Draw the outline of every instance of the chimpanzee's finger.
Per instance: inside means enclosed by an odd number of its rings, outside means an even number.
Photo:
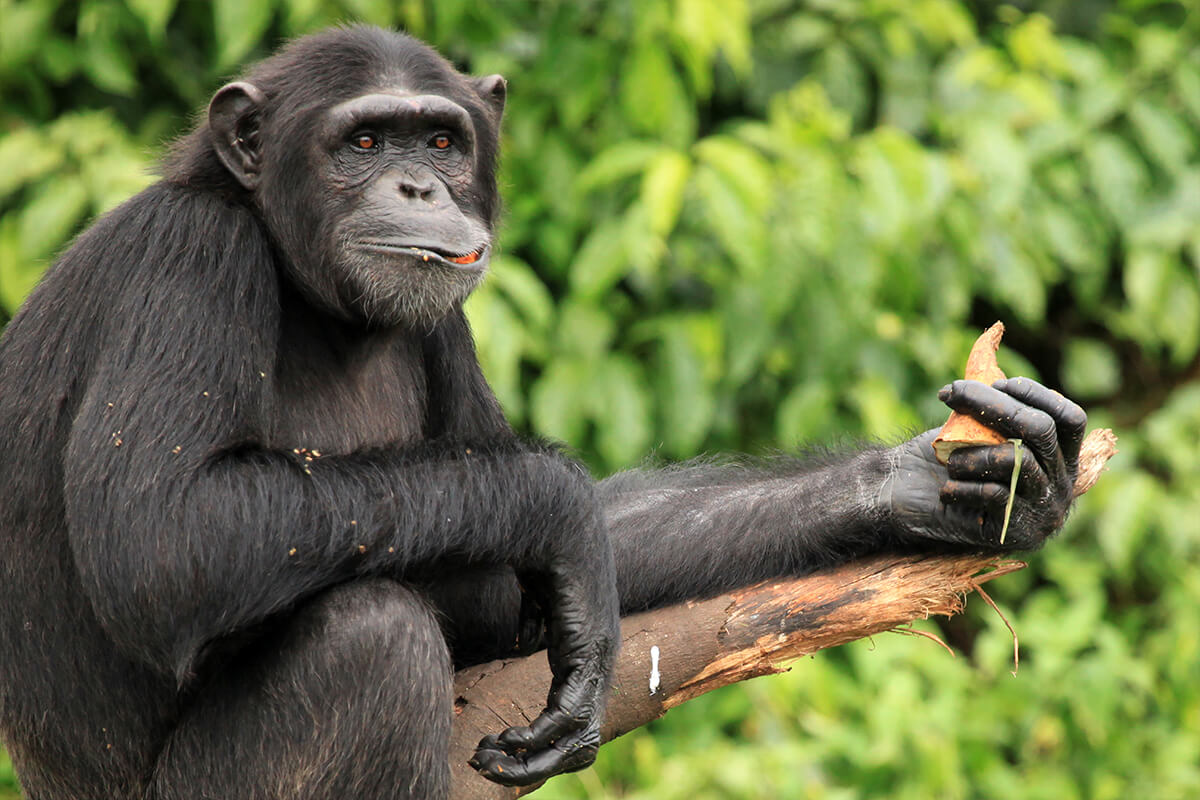
[[[548,699],[546,709],[527,726],[512,726],[496,736],[487,737],[479,743],[479,750],[497,750],[509,756],[523,756],[546,749],[572,739],[581,731],[590,728],[598,729],[603,710],[606,687],[605,670],[607,659],[601,655],[605,648],[598,644],[583,651],[565,654],[552,652],[551,661],[569,665],[565,670],[565,680],[555,682]]]
[[[1015,445],[1011,443],[998,445],[960,448],[951,453],[946,466],[949,477],[957,481],[994,482],[1009,486],[1015,462]],[[1018,494],[1023,497],[1042,498],[1050,488],[1050,481],[1035,458],[1021,458],[1021,474],[1018,481]]]
[[[594,661],[583,660],[551,694],[548,707],[528,726],[514,726],[497,735],[486,736],[480,743],[470,764],[491,780],[507,785],[525,785],[543,780],[557,773],[583,768],[594,761],[599,745],[599,710],[602,706],[604,686],[602,671],[596,668]]]
[[[554,740],[581,728],[587,721],[572,718],[564,709],[557,707],[548,707],[528,726],[516,726],[508,728],[499,734],[495,743],[507,753],[514,753],[524,750],[536,750],[544,747]]]
[[[957,505],[984,508],[1002,508],[1006,505],[1009,494],[1009,489],[1007,485],[993,482],[981,482],[948,480],[942,485],[939,495],[942,502],[951,505]]]
[[[495,737],[485,737],[469,764],[490,780],[504,785],[517,786],[527,785],[541,781],[560,773],[582,769],[594,762],[600,743],[599,731],[594,727],[590,727],[573,735],[556,741],[545,749],[509,754],[500,747]]]
[[[968,414],[1005,437],[1021,439],[1048,472],[1058,472],[1061,459],[1057,438],[1057,426],[1053,417],[1038,408],[1026,404],[1015,397],[977,381],[956,380],[940,393],[939,397],[954,410]]]
[[[1087,414],[1081,407],[1058,392],[1048,388],[1028,378],[1019,377],[1000,380],[992,384],[993,387],[1047,413],[1055,420],[1057,427],[1058,444],[1063,453],[1064,460],[1073,466],[1077,460],[1080,446],[1086,432]]]

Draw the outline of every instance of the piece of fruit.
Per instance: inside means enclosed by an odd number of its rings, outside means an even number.
[[[989,428],[970,416],[953,411],[932,444],[939,463],[946,464],[951,453],[960,447],[1001,444],[1007,441],[1006,437]],[[1005,329],[1002,322],[997,322],[978,337],[969,354],[964,377],[969,380],[975,380],[989,385],[1007,376],[999,368],[996,358],[996,353]]]

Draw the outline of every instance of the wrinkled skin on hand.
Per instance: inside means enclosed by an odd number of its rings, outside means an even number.
[[[1026,378],[1009,378],[988,385],[975,381],[959,380],[942,389],[938,397],[953,409],[971,416],[1010,439],[1021,439],[1025,447],[1010,522],[1003,546],[1000,538],[1015,460],[1013,444],[960,448],[951,454],[947,465],[938,464],[931,444],[939,430],[930,430],[890,451],[894,466],[882,489],[879,499],[904,538],[929,539],[988,549],[1027,550],[1039,547],[1062,526],[1072,501],[1080,447],[1088,420],[1083,409],[1062,395]]]

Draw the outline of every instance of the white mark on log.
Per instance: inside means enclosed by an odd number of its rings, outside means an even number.
[[[654,695],[659,687],[661,675],[658,668],[660,652],[658,645],[653,645],[650,650],[651,664],[651,670],[649,678],[649,694]]]

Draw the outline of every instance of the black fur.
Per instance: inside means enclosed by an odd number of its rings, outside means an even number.
[[[437,257],[463,253],[480,230],[490,239],[498,210],[494,172],[503,80],[464,78],[424,45],[402,35],[359,26],[301,39],[217,94],[207,122],[177,145],[162,180],[97,222],[63,255],[9,326],[0,345],[0,436],[9,454],[0,472],[0,728],[30,800],[445,797],[450,667],[548,645],[556,674],[552,705],[533,727],[486,739],[475,763],[490,777],[520,784],[591,763],[615,649],[617,608],[642,609],[888,548],[987,543],[991,533],[936,517],[945,470],[910,474],[914,446],[745,465],[711,463],[618,476],[597,486],[555,448],[515,437],[480,372],[460,301],[474,278]],[[377,123],[385,148],[352,150],[319,138],[333,107],[371,93],[422,100]],[[1069,458],[1052,480],[1031,472],[1030,533],[1018,542],[1032,546],[1062,521],[1061,479]],[[458,161],[423,151],[424,120],[446,101],[462,111]],[[414,237],[431,250],[360,248],[355,237]],[[1021,401],[1055,415],[1037,390],[1022,389]],[[959,404],[972,410],[1000,401],[974,393]]]

